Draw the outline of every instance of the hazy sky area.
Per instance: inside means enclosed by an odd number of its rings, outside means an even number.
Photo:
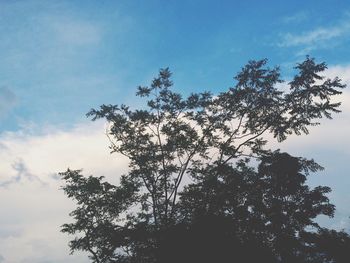
[[[286,80],[293,78],[293,66],[304,59],[308,53],[319,62],[326,61],[329,67],[326,73],[329,77],[339,76],[349,86],[339,98],[343,103],[341,108],[343,112],[331,120],[322,121],[322,125],[313,129],[308,136],[294,136],[281,145],[272,141],[271,148],[280,148],[294,155],[313,158],[327,169],[321,173],[311,176],[310,185],[328,185],[334,190],[329,196],[338,209],[334,219],[319,218],[324,226],[350,231],[350,180],[349,176],[350,140],[350,1],[325,0],[309,1],[206,1],[202,0],[128,1],[30,1],[0,0],[0,251],[0,263],[87,262],[85,253],[70,256],[67,243],[70,238],[59,232],[60,226],[70,220],[68,214],[75,206],[59,189],[62,184],[57,175],[61,170],[83,168],[86,174],[104,175],[112,182],[117,182],[118,176],[127,170],[127,160],[115,155],[110,155],[103,122],[92,123],[84,116],[89,109],[104,103],[138,105],[140,101],[133,98],[137,85],[148,85],[160,68],[169,66],[172,72],[176,90],[184,94],[207,90],[215,94],[234,85],[233,77],[248,60],[268,58],[270,66],[279,65]]]

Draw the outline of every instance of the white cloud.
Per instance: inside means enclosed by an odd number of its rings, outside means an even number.
[[[17,172],[12,168],[13,163],[20,158],[27,167],[29,171],[44,180],[49,172],[56,173],[66,169],[68,167],[75,169],[84,168],[86,173],[102,173],[108,176],[115,174],[115,171],[121,171],[120,163],[124,164],[125,159],[109,154],[108,142],[102,122],[96,122],[91,124],[84,124],[78,125],[70,131],[65,131],[52,126],[43,128],[40,135],[31,135],[33,128],[16,132],[9,132],[3,133],[0,137],[0,143],[4,149],[0,153],[1,159],[8,165],[2,166],[3,171],[2,174],[13,175]]]
[[[322,218],[321,222],[326,226],[338,229],[346,228],[347,231],[350,231],[348,226],[349,222],[344,219],[350,217],[350,210],[348,205],[350,198],[348,188],[350,181],[347,162],[350,160],[350,101],[350,65],[345,66],[330,66],[324,75],[331,78],[339,76],[348,87],[343,90],[343,94],[337,97],[334,101],[342,101],[341,108],[342,112],[334,116],[333,120],[321,120],[321,126],[311,127],[309,136],[292,136],[284,142],[279,144],[274,144],[274,147],[279,148],[283,151],[287,151],[293,155],[309,158],[315,158],[315,161],[325,167],[325,171],[311,176],[309,182],[312,186],[321,185],[326,185],[331,187],[333,191],[329,196],[332,202],[336,205],[338,212],[336,212],[334,219],[330,219]]]
[[[120,156],[109,154],[108,141],[104,134],[103,122],[77,125],[73,130],[66,131],[49,127],[44,128],[40,135],[34,135],[28,130],[0,134],[0,182],[12,182],[4,187],[0,187],[0,205],[2,212],[0,219],[0,254],[9,262],[42,262],[46,259],[50,262],[86,262],[86,255],[80,254],[73,256],[69,256],[68,241],[73,238],[59,232],[61,224],[71,221],[67,215],[74,207],[74,203],[66,197],[60,189],[62,182],[52,177],[57,173],[65,170],[69,167],[73,169],[84,169],[84,174],[105,175],[111,183],[117,183],[120,175],[128,170],[126,159]]]
[[[285,142],[290,144],[291,147],[296,142],[302,139],[302,142],[297,144],[305,145],[316,144],[320,144],[329,147],[337,146],[339,149],[343,149],[350,152],[350,149],[345,149],[344,145],[350,146],[350,138],[347,137],[346,134],[350,134],[350,89],[350,65],[341,66],[337,66],[331,66],[325,71],[323,75],[328,78],[332,78],[339,77],[342,81],[342,83],[347,85],[347,88],[342,90],[342,94],[335,97],[334,102],[338,101],[342,103],[340,107],[341,113],[333,115],[334,116],[333,120],[325,120],[321,121],[321,126],[311,127],[310,130],[310,136],[293,136]],[[285,83],[280,86],[285,89]]]

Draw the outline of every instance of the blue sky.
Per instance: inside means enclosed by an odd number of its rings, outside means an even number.
[[[85,255],[68,256],[67,238],[58,232],[59,226],[67,221],[67,215],[73,206],[59,190],[60,183],[55,178],[54,174],[67,168],[83,168],[89,173],[105,175],[112,180],[126,168],[126,160],[108,155],[108,142],[104,136],[103,123],[91,123],[85,117],[86,111],[103,103],[123,103],[137,106],[139,102],[133,98],[137,85],[147,85],[160,68],[169,66],[174,75],[175,88],[184,94],[206,90],[216,93],[234,85],[233,77],[248,60],[268,58],[271,66],[279,64],[286,79],[293,77],[293,66],[304,59],[307,54],[329,65],[328,75],[340,77],[350,85],[350,2],[333,0],[303,1],[170,1],[86,1],[0,1],[0,206],[6,215],[0,219],[0,262],[85,262]],[[343,114],[313,130],[310,136],[294,137],[285,143],[273,147],[285,149],[294,154],[314,158],[327,168],[321,177],[311,177],[310,183],[330,185],[334,190],[330,197],[339,208],[334,221],[321,220],[328,226],[348,229],[350,225],[347,219],[350,215],[348,187],[350,183],[346,165],[350,157],[350,121],[350,93],[346,90],[341,98],[343,102]],[[24,251],[19,256],[18,250]]]
[[[15,130],[24,123],[51,124],[68,126],[81,119],[88,110],[103,103],[118,103],[129,99],[137,85],[146,84],[159,68],[169,66],[174,73],[175,86],[184,92],[207,89],[215,92],[225,89],[233,84],[232,78],[242,65],[251,59],[269,58],[271,65],[281,65],[284,73],[288,75],[292,65],[309,54],[329,64],[347,64],[350,28],[350,13],[347,1],[269,1],[269,5],[264,1],[199,1],[0,1],[0,32],[2,40],[0,46],[1,97],[12,96],[0,110],[1,122],[0,131]]]

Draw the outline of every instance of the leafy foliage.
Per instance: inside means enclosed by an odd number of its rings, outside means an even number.
[[[339,89],[345,87],[339,78],[328,79],[320,75],[327,67],[324,63],[318,64],[310,57],[296,67],[298,73],[289,84],[289,92],[277,88],[282,81],[278,67],[271,69],[267,66],[267,60],[251,61],[237,74],[235,86],[215,96],[208,92],[194,93],[185,98],[172,90],[171,72],[163,68],[149,87],[138,87],[137,96],[147,98],[147,108],[132,110],[126,105],[103,105],[98,109],[92,109],[87,115],[94,120],[104,117],[110,125],[107,133],[111,142],[111,150],[129,157],[129,173],[121,178],[120,186],[115,186],[103,181],[102,177],[84,177],[80,171],[69,170],[61,174],[66,183],[63,188],[67,195],[77,201],[78,207],[71,214],[75,222],[63,225],[62,231],[78,236],[70,243],[71,251],[80,250],[89,251],[94,262],[225,262],[223,255],[236,260],[243,258],[249,262],[255,262],[248,251],[255,251],[254,255],[272,262],[320,262],[321,254],[329,255],[330,260],[336,260],[333,252],[319,251],[320,237],[326,235],[314,219],[319,215],[334,216],[334,206],[330,204],[326,195],[331,190],[327,187],[309,188],[305,183],[308,172],[316,172],[323,168],[313,161],[266,149],[264,135],[271,134],[280,142],[292,134],[307,134],[310,126],[318,125],[321,118],[331,118],[333,113],[339,113],[340,102],[332,102],[332,97],[341,93]],[[259,162],[257,170],[252,167],[250,161],[253,157]],[[320,232],[307,232],[310,227]],[[331,233],[337,240],[337,234]]]
[[[305,254],[299,255],[302,250],[309,250],[302,236],[308,228],[320,229],[320,226],[313,220],[319,215],[333,216],[335,208],[329,201],[325,194],[330,193],[330,188],[321,186],[311,189],[305,184],[307,173],[323,169],[313,161],[293,157],[286,153],[281,153],[277,151],[267,156],[263,157],[257,171],[249,167],[242,161],[235,168],[229,165],[220,168],[219,172],[215,172],[216,167],[203,171],[202,177],[197,183],[187,185],[181,194],[179,218],[191,225],[199,218],[215,215],[221,218],[227,218],[234,228],[233,237],[239,237],[242,243],[247,243],[258,240],[261,246],[269,247],[282,262],[295,262]]]

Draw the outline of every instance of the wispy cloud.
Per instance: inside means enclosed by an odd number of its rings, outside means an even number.
[[[14,92],[9,89],[5,87],[0,87],[0,118],[4,116],[16,105],[17,101],[17,97]]]
[[[306,11],[302,11],[291,15],[283,17],[282,20],[285,23],[299,23],[304,21],[307,20],[308,16],[308,13]]]
[[[277,45],[280,47],[296,47],[300,48],[298,55],[303,55],[311,50],[320,49],[330,48],[342,41],[347,39],[350,34],[350,20],[348,16],[342,21],[334,26],[323,27],[319,27],[312,30],[303,32],[299,34],[291,33],[287,33],[283,34],[280,40]]]
[[[347,31],[348,27],[348,26],[344,27],[324,28],[319,28],[315,30],[304,33],[300,35],[294,35],[289,33],[285,35],[280,45],[281,46],[283,47],[303,45],[313,45],[320,41],[324,41],[332,39],[340,36],[345,32]]]
[[[36,182],[43,186],[44,186],[48,185],[37,176],[32,174],[28,169],[23,161],[24,160],[17,160],[17,161],[13,163],[12,168],[16,171],[16,175],[7,180],[4,181],[0,181],[0,188],[4,187],[6,188],[14,184],[20,183],[31,182]]]
[[[87,21],[72,19],[61,19],[57,18],[57,19],[50,18],[51,26],[56,36],[58,41],[61,41],[66,44],[73,45],[77,45],[79,46],[84,45],[88,45],[99,44],[102,38],[102,28],[95,24]]]

